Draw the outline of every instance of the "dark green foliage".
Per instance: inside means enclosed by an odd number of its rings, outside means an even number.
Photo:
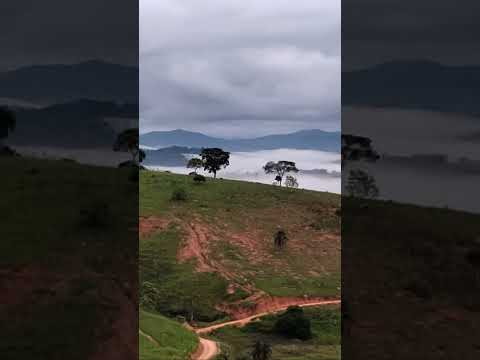
[[[266,174],[276,174],[275,181],[277,181],[280,186],[283,180],[283,177],[288,173],[292,172],[296,173],[299,171],[297,167],[296,166],[295,162],[287,161],[279,161],[277,162],[269,161],[263,168]]]
[[[251,353],[252,357],[253,360],[267,360],[271,359],[272,354],[272,350],[270,345],[267,343],[260,341],[256,341],[254,345]]]
[[[205,171],[207,171],[214,174],[214,178],[216,178],[216,172],[222,168],[226,168],[229,164],[230,153],[226,152],[219,148],[204,148],[201,152],[202,161]]]
[[[206,180],[205,176],[198,174],[197,174],[193,177],[193,181],[196,183],[201,183],[206,181]]]
[[[186,201],[188,196],[187,195],[186,191],[182,188],[177,188],[179,189],[175,189],[172,193],[171,200],[174,201]]]
[[[312,336],[310,320],[306,317],[301,307],[289,307],[286,312],[280,315],[274,326],[274,331],[278,334],[291,338],[296,338],[304,341],[310,339]]]

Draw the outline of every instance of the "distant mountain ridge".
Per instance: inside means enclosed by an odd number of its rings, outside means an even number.
[[[390,107],[458,113],[479,116],[480,112],[480,103],[477,96],[480,91],[480,66],[448,66],[432,61],[415,60],[411,61],[393,61],[377,65],[371,68],[342,73],[342,105],[355,105],[379,107]]]
[[[228,151],[248,151],[271,150],[283,148],[289,148],[305,150],[317,150],[331,152],[340,152],[340,132],[328,132],[316,129],[312,130],[304,130],[288,134],[269,135],[250,139],[228,139],[213,137],[197,132],[192,132],[178,129],[171,131],[156,131],[143,134],[140,137],[140,143],[146,146],[160,148],[165,148],[175,146],[196,148],[209,147],[219,147]]]
[[[90,147],[94,146],[111,148],[116,137],[115,129],[104,120],[108,118],[117,119],[136,119],[138,115],[138,104],[124,104],[120,105],[112,102],[81,99],[71,102],[57,104],[38,109],[26,108],[13,108],[17,119],[17,125],[15,130],[7,140],[9,144],[27,146],[58,146],[68,148],[81,147]]]
[[[138,102],[139,78],[139,69],[135,67],[110,63],[98,60],[92,60],[75,64],[67,65],[63,64],[41,65],[28,66],[5,72],[0,72],[0,98],[8,98],[49,103],[60,103],[82,98],[105,101],[126,102]]]

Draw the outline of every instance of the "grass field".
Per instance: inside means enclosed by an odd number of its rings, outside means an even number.
[[[154,341],[145,336],[140,333],[139,338],[139,350],[140,360],[185,360],[189,359],[189,354],[195,350],[198,344],[198,338],[194,333],[186,329],[180,324],[163,316],[150,313],[144,311],[140,311],[140,329],[144,334],[148,334]]]
[[[140,299],[142,307],[171,316],[183,315],[188,316],[193,310],[193,316],[200,321],[213,321],[223,316],[214,308],[217,301],[226,298],[226,281],[215,273],[198,273],[194,271],[194,264],[190,263],[179,264],[176,260],[176,255],[180,240],[180,230],[174,225],[162,232],[156,233],[147,239],[140,242],[140,249],[139,272],[141,287]]]
[[[242,275],[228,282],[237,284],[236,297],[241,297],[246,285],[274,296],[338,296],[340,292],[340,218],[334,213],[340,207],[340,196],[333,194],[301,190],[293,190],[266,185],[219,179],[214,181],[209,178],[205,184],[194,184],[191,177],[171,174],[145,171],[141,173],[140,192],[140,216],[147,218],[169,219],[178,224],[176,228],[163,229],[145,237],[147,241],[141,245],[141,258],[148,257],[145,252],[156,250],[169,253],[170,264],[162,260],[162,266],[176,269],[172,272],[179,274],[179,268],[174,263],[175,249],[184,245],[190,233],[181,227],[192,222],[197,223],[208,239],[208,248],[205,253],[209,261],[219,264],[226,272]],[[289,237],[289,246],[284,251],[274,248],[273,235],[279,226],[285,229]],[[172,201],[172,194],[180,189],[187,195],[185,201]],[[221,296],[221,281],[215,281],[219,292],[210,294],[213,299],[225,300],[225,296]],[[195,258],[190,264],[183,267],[182,276],[190,272],[195,264]],[[159,250],[162,245],[170,248]]]
[[[342,203],[342,251],[349,264],[343,267],[342,308],[346,317],[344,324],[346,335],[341,348],[345,358],[368,359],[385,358],[387,353],[389,359],[476,359],[480,355],[478,337],[480,329],[480,306],[478,300],[480,288],[480,215],[445,209],[421,207],[381,201],[363,201],[346,199]]]
[[[1,169],[2,198],[0,202],[0,215],[3,221],[0,230],[0,287],[2,294],[0,305],[0,351],[2,359],[89,359],[106,341],[105,350],[115,347],[116,356],[136,356],[136,340],[137,284],[136,269],[138,249],[138,212],[132,205],[137,203],[138,184],[129,180],[130,173],[125,170],[87,166],[65,161],[36,160],[25,158],[0,158]],[[121,318],[128,327],[119,334],[114,331],[114,324]],[[104,352],[103,359],[109,359],[109,354]]]
[[[258,340],[265,342],[271,345],[272,349],[272,359],[279,360],[331,360],[340,359],[341,348],[340,347],[340,324],[341,318],[339,308],[308,308],[304,310],[306,315],[311,321],[313,336],[311,340],[303,341],[290,339],[274,334],[273,327],[278,315],[265,317],[242,328],[238,328],[232,327],[219,329],[211,335],[211,338],[217,341],[221,344],[223,352],[229,355],[231,359],[249,358],[254,343]]]

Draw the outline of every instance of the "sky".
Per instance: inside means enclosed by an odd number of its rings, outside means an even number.
[[[0,24],[0,46],[2,53],[0,60],[0,71],[8,70],[30,65],[76,63],[88,60],[99,59],[116,63],[138,66],[138,4],[137,0],[116,1],[112,0],[91,0],[75,1],[53,0],[36,1],[28,0],[18,0],[14,1],[1,1],[0,10],[2,17]]]
[[[287,133],[304,129],[340,130],[341,50],[341,0],[261,0],[161,0],[140,0],[140,131],[183,129],[202,132],[210,135],[230,137],[251,137],[277,133]]]
[[[480,26],[478,15],[480,11],[480,2],[475,0],[464,0],[460,2],[450,1],[424,0],[413,2],[401,0],[343,0],[342,5],[342,70],[346,71],[370,67],[376,64],[388,61],[397,60],[426,59],[450,65],[480,65],[480,52],[476,51]]]

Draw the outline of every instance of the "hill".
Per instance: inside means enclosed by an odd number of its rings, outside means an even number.
[[[139,360],[162,360],[166,359],[173,360],[185,360],[189,359],[189,355],[195,350],[198,344],[197,336],[177,322],[160,315],[151,313],[144,311],[140,311],[139,322]]]
[[[136,207],[130,206],[137,203],[138,184],[129,180],[131,174],[128,170],[80,165],[73,162],[0,157],[0,166],[7,171],[2,172],[1,180],[3,195],[0,204],[0,215],[4,220],[0,229],[0,287],[2,294],[0,305],[0,330],[2,359],[17,360],[38,358],[83,360],[88,359],[122,359],[137,358],[138,353],[137,337],[138,293],[137,262],[138,245],[137,236],[138,216]]]
[[[9,144],[28,146],[42,146],[72,148],[80,148],[87,147],[91,148],[102,147],[111,148],[116,136],[117,123],[121,125],[131,119],[135,119],[138,115],[138,104],[118,104],[113,102],[81,99],[70,102],[52,105],[41,108],[16,108],[17,127],[8,140]],[[112,119],[113,123],[108,123],[106,119]]]
[[[247,151],[270,150],[284,148],[288,148],[310,150],[318,150],[332,152],[340,152],[340,132],[328,132],[320,130],[304,130],[288,134],[272,135],[249,139],[226,139],[207,136],[200,133],[181,130],[174,130],[172,131],[156,131],[143,134],[140,137],[140,143],[146,146],[160,148],[174,146],[200,148],[205,147],[219,147],[229,151]]]
[[[342,268],[342,306],[344,334],[348,335],[342,343],[342,356],[346,358],[367,359],[385,358],[385,354],[391,354],[393,359],[434,359],[441,357],[448,359],[456,358],[474,359],[478,356],[471,346],[477,342],[477,335],[480,330],[480,307],[478,302],[480,257],[480,215],[446,209],[430,208],[384,201],[372,201],[344,198],[342,202],[342,247],[343,259],[349,263]],[[399,350],[392,355],[392,347]],[[425,331],[427,327],[432,331]]]
[[[67,102],[83,98],[103,101],[138,102],[138,84],[139,72],[138,68],[94,60],[74,64],[34,65],[0,73],[0,98],[20,99],[43,104]]]
[[[181,316],[199,322],[210,322],[226,317],[237,317],[284,303],[322,298],[337,298],[340,294],[340,221],[336,213],[340,205],[340,196],[333,194],[300,190],[292,191],[267,185],[234,181],[208,179],[205,184],[194,184],[191,177],[171,174],[143,171],[141,175],[140,192],[140,265],[141,301],[145,307],[170,316]],[[274,247],[273,237],[278,227],[284,228],[289,237],[287,248],[281,250]],[[186,200],[171,200],[177,192],[185,193]]]
[[[476,95],[480,87],[480,66],[448,66],[430,61],[413,60],[411,61],[394,61],[380,64],[371,68],[349,72],[343,72],[342,77],[342,105],[357,105],[379,107],[393,107],[407,109],[427,110],[475,115],[480,115],[480,107]]]

